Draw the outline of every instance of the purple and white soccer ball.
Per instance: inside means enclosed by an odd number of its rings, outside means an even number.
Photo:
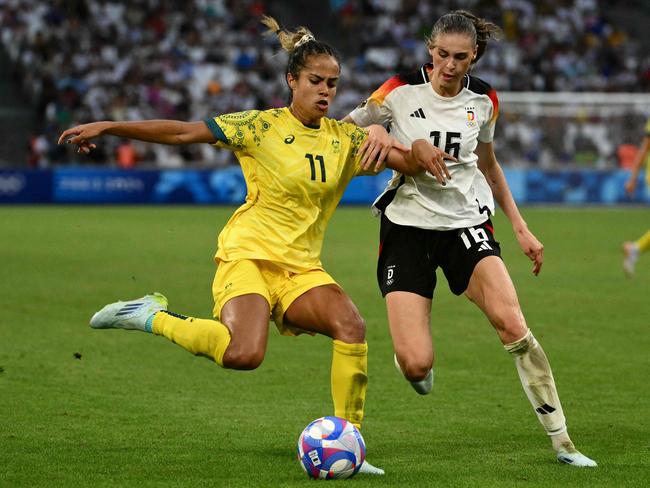
[[[331,416],[327,416],[315,420],[308,425],[301,434],[298,441],[298,458],[302,467],[310,478],[321,479],[343,479],[352,477],[358,472],[365,459],[365,443],[359,431],[353,424],[342,418]]]

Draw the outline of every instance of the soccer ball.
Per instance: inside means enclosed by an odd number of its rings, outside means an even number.
[[[358,472],[365,459],[365,443],[359,431],[353,424],[342,418],[331,416],[327,416],[315,420],[308,425],[301,434],[298,441],[298,458],[302,467],[310,478],[323,479],[342,479],[349,478]]]

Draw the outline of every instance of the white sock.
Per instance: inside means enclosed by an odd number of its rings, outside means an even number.
[[[566,422],[558,395],[549,363],[542,349],[530,330],[523,338],[513,343],[504,345],[505,350],[513,356],[520,379],[525,392],[534,409],[539,420],[554,444],[554,449],[557,440],[558,447],[567,441],[571,443],[566,432]]]
[[[561,450],[568,453],[573,453],[577,452],[577,451],[568,434],[568,432],[564,432],[559,434],[554,435],[550,435],[551,440],[553,447],[553,449],[557,452]]]

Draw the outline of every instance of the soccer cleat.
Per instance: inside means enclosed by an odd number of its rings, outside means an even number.
[[[416,392],[421,395],[425,395],[429,394],[432,389],[433,383],[434,378],[433,369],[430,369],[424,379],[416,381],[411,381],[407,379]],[[397,359],[396,354],[394,354],[394,362],[395,366],[402,376],[403,372],[401,368]]]
[[[386,473],[383,469],[375,467],[366,460],[364,460],[358,472],[359,473],[374,475],[383,475]]]
[[[167,309],[168,301],[165,296],[157,292],[134,300],[128,301],[120,301],[106,305],[101,310],[94,314],[90,321],[90,327],[97,329],[117,328],[129,330],[139,330],[147,332],[152,332],[147,326],[147,319],[157,312],[163,310]]]
[[[623,263],[623,268],[625,273],[627,277],[633,277],[635,270],[635,266],[639,256],[639,251],[637,245],[633,242],[625,242],[623,245],[624,258]]]
[[[571,451],[561,448],[557,453],[557,460],[561,463],[567,464],[578,467],[597,467],[597,463],[576,450]]]

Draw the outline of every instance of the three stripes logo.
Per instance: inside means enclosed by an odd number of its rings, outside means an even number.
[[[544,415],[552,413],[556,410],[555,408],[545,403],[541,406],[535,409],[537,410],[535,411],[542,415]]]
[[[419,108],[409,115],[412,117],[426,119],[426,117],[424,113],[422,108]]]
[[[479,248],[478,251],[487,251],[492,250],[492,248],[487,242],[483,242]]]
[[[119,316],[127,315],[132,312],[133,312],[143,305],[143,303],[141,302],[137,302],[135,303],[131,303],[125,306],[118,312],[114,315]]]

